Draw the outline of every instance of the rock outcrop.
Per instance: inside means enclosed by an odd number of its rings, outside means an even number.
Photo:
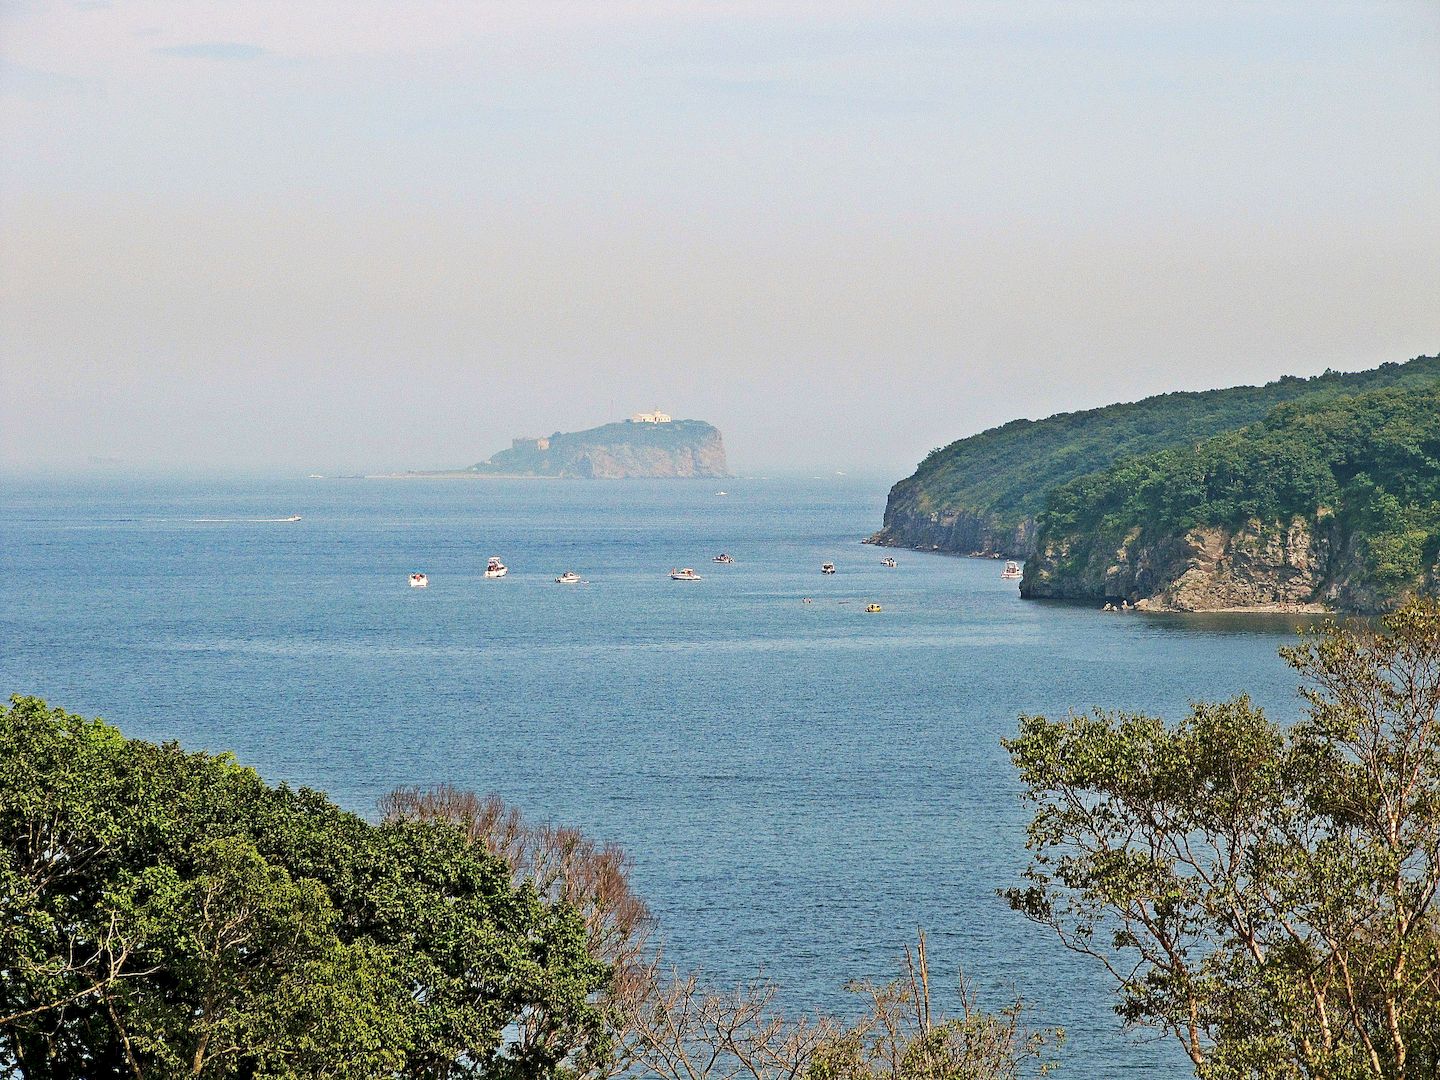
[[[1034,548],[1035,520],[1025,516],[1017,525],[1010,525],[994,515],[963,509],[934,510],[927,513],[905,506],[887,505],[884,527],[865,542],[881,546],[1026,559]],[[890,503],[898,502],[892,490]]]
[[[1139,529],[1132,529],[1116,545],[1068,540],[1048,543],[1027,561],[1020,591],[1025,598],[1058,598],[1129,604],[1149,610],[1194,611],[1239,610],[1322,610],[1337,600],[1345,585],[1331,574],[1346,560],[1333,558],[1337,531],[1329,520],[1309,521],[1297,516],[1286,522],[1263,523],[1253,519],[1237,530],[1213,526],[1193,528],[1180,536],[1144,540]]]
[[[546,438],[514,440],[513,446],[470,468],[470,473],[499,476],[539,476],[602,479],[638,477],[671,478],[719,478],[729,476],[721,432],[705,421],[679,420],[660,423],[636,422],[614,423],[580,432],[554,434]]]

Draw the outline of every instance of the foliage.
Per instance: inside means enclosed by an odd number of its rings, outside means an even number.
[[[880,986],[869,981],[852,983],[850,988],[864,997],[867,1007],[859,1019],[821,1042],[805,1075],[809,1080],[1017,1080],[1028,1073],[1043,1077],[1056,1069],[1056,1063],[1049,1055],[1064,1043],[1063,1030],[1034,1030],[1024,1022],[1025,1003],[1018,998],[994,1013],[980,1009],[975,991],[962,974],[959,978],[960,1014],[947,1017],[933,1009],[925,937],[921,934],[915,951],[905,950],[903,975]]]
[[[611,977],[593,1004],[605,1021],[606,1040],[595,1040],[570,1063],[588,1077],[618,1076],[633,1064],[636,1032],[629,1021],[658,990],[659,954],[650,941],[654,922],[648,907],[630,886],[631,858],[616,844],[599,844],[573,828],[530,822],[496,795],[481,796],[446,784],[430,789],[404,788],[393,790],[380,803],[386,822],[442,822],[460,829],[469,841],[509,866],[515,886],[534,888],[547,903],[568,906],[580,914],[588,953],[606,965]],[[566,1036],[572,1024],[536,1005],[526,1010],[518,1029],[517,1045],[523,1049],[548,1047]]]
[[[1250,520],[1281,529],[1296,516],[1337,529],[1339,551],[1352,550],[1359,568],[1355,578],[1366,581],[1381,602],[1422,585],[1440,553],[1440,384],[1421,388],[1383,390],[1342,399],[1281,405],[1259,423],[1185,447],[1133,458],[1052,491],[1039,523],[1040,548],[1065,548],[1073,560],[1083,560],[1091,547],[1114,551],[1133,530],[1150,542],[1204,525],[1236,527]]]
[[[1188,447],[1201,440],[1254,423],[1285,402],[1323,402],[1383,388],[1434,386],[1440,379],[1440,356],[1419,357],[1404,364],[1383,364],[1374,370],[1349,373],[1330,371],[1306,380],[1290,376],[1262,386],[1240,386],[1197,393],[1163,394],[1138,401],[1052,416],[1042,420],[1015,420],[931,451],[913,475],[897,483],[890,494],[891,507],[905,506],[923,514],[964,509],[1011,528],[1041,511],[1051,490],[1131,458],[1175,447]]]
[[[611,967],[613,979],[595,1003],[607,1022],[606,1053],[574,1060],[579,1075],[590,1080],[641,1074],[669,1080],[855,1080],[890,1077],[911,1080],[1018,1080],[1028,1069],[1043,1076],[1053,1066],[1045,1056],[1063,1040],[1063,1033],[1032,1030],[1025,1021],[1026,1006],[1017,998],[996,1012],[983,1011],[971,986],[960,978],[960,1016],[945,1017],[932,1007],[924,937],[915,952],[905,951],[905,975],[889,983],[856,982],[850,985],[867,1002],[862,1016],[850,1023],[825,1015],[786,1017],[779,1011],[776,985],[762,978],[722,990],[707,985],[698,972],[666,971],[648,908],[630,887],[631,860],[615,845],[596,843],[574,829],[530,822],[496,795],[480,796],[446,785],[427,790],[400,788],[382,800],[382,812],[389,821],[444,821],[459,827],[471,841],[508,862],[517,884],[528,884],[553,901],[572,904],[584,918],[589,950]],[[539,1013],[531,1011],[519,1043],[544,1042]]]
[[[696,974],[662,981],[631,1024],[637,1036],[634,1064],[643,1074],[665,1080],[960,1080],[1016,1080],[1027,1075],[1046,1076],[1055,1066],[1049,1055],[1063,1043],[1063,1032],[1032,1030],[1025,1021],[1026,1004],[1018,998],[993,1014],[980,1009],[970,985],[960,978],[960,1015],[947,1016],[933,1004],[923,934],[916,952],[906,949],[903,974],[888,983],[857,982],[849,985],[865,1001],[861,1014],[850,1023],[827,1015],[788,1018],[777,1009],[775,985],[762,979],[726,990],[706,989]]]
[[[462,1077],[551,1075],[569,1059],[604,1049],[601,1018],[589,1000],[605,986],[607,969],[586,951],[584,923],[576,910],[514,883],[508,866],[441,821],[368,824],[312,791],[270,787],[231,759],[125,739],[111,726],[17,696],[0,714],[0,1074],[30,1077]],[[518,1047],[505,1033],[530,1010],[543,1010],[556,1026],[544,1043]]]
[[[1175,728],[1147,716],[1098,713],[1056,721],[1027,716],[1007,746],[1036,808],[1029,830],[1028,886],[1007,892],[1012,906],[1053,929],[1065,945],[1100,960],[1119,985],[1121,1016],[1177,1037],[1203,1078],[1416,1078],[1440,1075],[1440,765],[1440,605],[1415,600],[1387,619],[1379,631],[1327,625],[1282,654],[1305,679],[1306,716],[1287,731],[1272,723],[1246,698],[1196,706]]]

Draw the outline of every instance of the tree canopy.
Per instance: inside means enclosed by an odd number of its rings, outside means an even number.
[[[1375,630],[1325,625],[1282,654],[1304,678],[1305,717],[1288,729],[1275,725],[1247,698],[1197,705],[1173,727],[1154,717],[1100,712],[1057,720],[1022,717],[1019,735],[1005,742],[1036,809],[1029,830],[1028,884],[1007,892],[1013,907],[1054,930],[1065,945],[1099,960],[1118,982],[1120,1015],[1178,1038],[1203,1078],[1403,1079],[1440,1076],[1440,698],[1440,604],[1414,601]]]
[[[97,1080],[108,1077],[510,1077],[552,1075],[570,1060],[603,1049],[604,1029],[592,999],[607,983],[608,968],[587,951],[581,914],[513,879],[509,866],[444,821],[368,823],[310,790],[270,786],[231,759],[127,738],[105,723],[68,714],[37,699],[16,697],[0,717],[0,1075]],[[532,1011],[544,1013],[550,1036],[518,1045],[507,1034]]]
[[[1011,528],[1041,512],[1054,489],[1141,456],[1182,447],[1256,423],[1285,403],[1322,403],[1386,388],[1434,387],[1440,380],[1440,355],[1355,373],[1328,372],[1311,378],[1286,377],[1264,385],[1158,395],[1138,401],[1061,414],[1036,421],[1020,419],[932,450],[912,475],[893,487],[886,513],[887,527],[897,511],[921,515],[962,510],[991,518],[999,526]]]

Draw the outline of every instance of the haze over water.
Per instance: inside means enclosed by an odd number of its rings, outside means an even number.
[[[8,483],[0,515],[0,687],[116,723],[129,735],[234,753],[270,780],[315,786],[365,816],[393,785],[447,782],[502,795],[535,817],[569,824],[628,848],[673,960],[730,981],[763,969],[782,986],[788,1008],[846,1008],[846,979],[889,974],[900,949],[924,927],[937,973],[963,964],[993,1004],[1012,983],[1036,1005],[1035,1022],[1068,1029],[1064,1076],[1189,1076],[1173,1049],[1123,1035],[1100,974],[1007,908],[994,891],[1018,880],[1027,812],[1000,738],[1015,731],[1017,715],[1102,706],[1180,716],[1189,701],[1248,691],[1278,719],[1296,715],[1294,679],[1274,653],[1293,633],[1288,622],[1263,617],[1148,617],[1022,602],[995,562],[880,550],[857,543],[880,522],[884,485],[832,478],[797,481],[714,481],[297,481]],[[481,573],[492,553],[509,563],[509,577],[487,582]],[[670,582],[673,566],[695,566],[701,582]],[[406,587],[412,569],[431,575],[427,591]],[[589,581],[580,587],[552,583],[567,568]]]
[[[650,407],[717,425],[738,468],[875,466],[898,479],[935,446],[1003,422],[1142,397],[1399,361],[1436,349],[1440,262],[1440,7],[1431,0],[1269,0],[1265,3],[963,0],[408,1],[8,0],[0,11],[0,388],[13,406],[0,426],[0,465],[83,470],[92,458],[137,468],[366,472],[467,466],[523,436],[578,430]]]

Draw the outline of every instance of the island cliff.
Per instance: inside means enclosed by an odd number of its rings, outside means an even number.
[[[485,462],[470,466],[469,472],[484,475],[567,477],[609,479],[636,477],[728,477],[723,437],[715,427],[701,420],[672,420],[662,414],[642,414],[643,418],[608,424],[584,431],[552,434],[548,437],[514,440],[511,448],[497,453]]]

